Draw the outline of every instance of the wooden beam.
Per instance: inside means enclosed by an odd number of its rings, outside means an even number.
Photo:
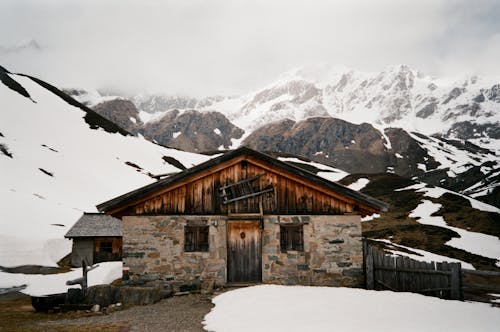
[[[268,192],[274,191],[274,188],[268,188],[270,189],[262,190],[262,191],[249,194],[231,199],[223,201],[223,204],[227,204],[245,199],[257,196],[264,194]]]

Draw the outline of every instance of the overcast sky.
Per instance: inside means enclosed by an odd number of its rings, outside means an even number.
[[[274,80],[282,73],[294,67],[320,63],[346,66],[361,70],[376,71],[391,65],[403,63],[429,74],[441,76],[462,73],[500,75],[500,1],[384,0],[349,1],[229,0],[128,1],[82,0],[78,1],[2,0],[0,4],[0,64],[11,70],[36,75],[59,86],[107,88],[119,89],[130,93],[158,92],[200,95],[223,94],[237,94],[255,89]],[[22,43],[33,39],[41,47],[20,47]]]

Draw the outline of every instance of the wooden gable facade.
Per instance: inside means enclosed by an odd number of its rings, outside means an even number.
[[[98,206],[100,210],[119,218],[125,215],[202,215],[263,214],[291,215],[302,214],[306,215],[339,214],[370,214],[383,209],[378,201],[337,184],[323,179],[314,174],[261,153],[245,148],[241,148],[163,180]]]

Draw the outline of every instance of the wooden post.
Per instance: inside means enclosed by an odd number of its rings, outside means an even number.
[[[374,265],[372,249],[370,245],[366,242],[365,243],[365,258],[366,256],[365,263],[366,267],[365,271],[366,275],[366,288],[370,290],[373,290],[375,285],[374,280]]]
[[[451,293],[450,296],[452,300],[460,300],[461,298],[460,294],[461,292],[460,278],[461,270],[461,264],[459,263],[451,263],[450,266],[451,273],[450,282]]]

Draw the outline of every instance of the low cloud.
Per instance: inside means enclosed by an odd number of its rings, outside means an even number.
[[[160,92],[199,95],[243,93],[271,82],[291,67],[320,63],[349,66],[355,69],[375,71],[391,65],[405,63],[416,69],[435,75],[474,73],[500,76],[500,67],[495,64],[500,56],[500,5],[494,1],[387,1],[237,1],[205,1],[197,0],[175,1],[4,1],[0,5],[0,58],[0,62],[9,69],[38,75],[61,86],[107,88],[131,93],[144,92]],[[40,49],[27,48],[10,51],[23,40],[34,40]]]

